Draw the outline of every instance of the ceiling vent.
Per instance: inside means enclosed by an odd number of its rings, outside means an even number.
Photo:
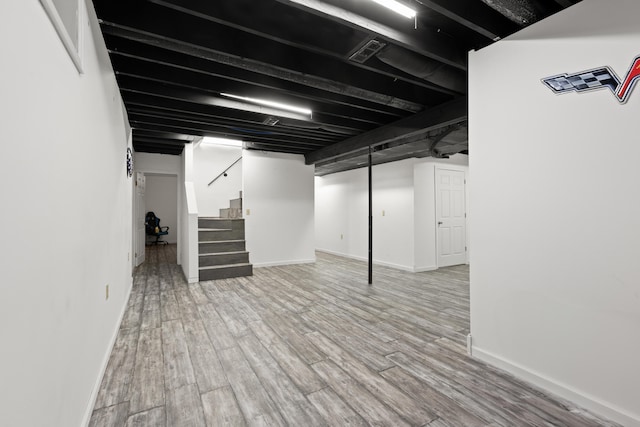
[[[271,116],[268,116],[262,123],[268,126],[275,126],[279,121],[279,119],[275,117]]]
[[[359,63],[363,63],[373,56],[383,48],[386,46],[386,43],[373,39],[367,42],[354,53],[349,57],[349,60]]]

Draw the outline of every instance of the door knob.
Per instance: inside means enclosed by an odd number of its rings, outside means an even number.
[[[442,225],[444,223],[442,221],[438,221],[438,225]]]

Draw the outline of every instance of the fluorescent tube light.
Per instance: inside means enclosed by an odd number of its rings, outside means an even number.
[[[416,16],[416,12],[410,8],[394,0],[371,0],[392,10],[397,13],[408,18],[413,18]]]
[[[226,97],[243,101],[275,108],[281,110],[293,112],[310,116],[313,112],[309,109],[303,108],[281,103],[265,100],[247,97],[224,93],[222,93],[219,95]]]
[[[239,140],[229,139],[225,138],[209,137],[204,137],[202,141],[202,143],[207,144],[222,145],[227,146],[242,147],[243,145],[243,141]]]

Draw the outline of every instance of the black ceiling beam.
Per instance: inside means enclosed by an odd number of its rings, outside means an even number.
[[[399,138],[393,140],[377,146],[374,151],[374,155],[387,154],[393,152],[403,152],[404,157],[424,157],[432,155],[434,144],[439,142],[448,135],[459,129],[460,124],[456,124],[434,129],[429,131],[427,130]],[[339,156],[316,162],[316,168],[320,168],[337,163],[348,162],[352,162],[352,159],[367,156],[370,148],[367,146],[360,149]]]
[[[426,94],[421,94],[419,90],[415,90],[415,95],[421,96],[420,103],[386,95],[378,94],[379,102],[374,102],[323,90],[237,68],[168,50],[138,43],[134,41],[107,36],[112,62],[116,61],[118,57],[133,58],[153,64],[157,64],[220,78],[231,84],[248,84],[260,88],[275,90],[284,93],[296,94],[309,99],[357,107],[362,109],[380,112],[389,112],[397,114],[398,110],[413,112],[422,111],[423,105],[434,101]]]
[[[180,149],[184,146],[185,142],[172,142],[164,140],[157,140],[149,139],[142,137],[135,137],[133,141],[138,145],[147,145],[149,146],[154,145],[163,148],[171,148]]]
[[[222,118],[218,120],[210,120],[210,116],[207,116],[196,113],[188,113],[169,107],[162,107],[157,105],[139,104],[129,100],[127,103],[127,110],[134,112],[144,112],[148,114],[155,114],[159,116],[173,118],[200,118],[203,120],[208,119],[207,121],[221,126],[238,129],[246,128],[255,133],[268,132],[294,137],[315,139],[323,141],[334,141],[344,139],[346,135],[320,130],[295,128],[285,125],[281,125],[279,121],[275,126],[261,123],[249,125],[245,123]]]
[[[360,64],[346,61],[341,57],[331,57],[319,54],[312,50],[294,47],[272,39],[268,39],[195,16],[182,13],[148,2],[137,1],[132,4],[103,0],[95,3],[104,34],[107,30],[105,26],[112,26],[142,34],[151,35],[162,39],[158,46],[175,49],[166,45],[171,42],[179,42],[195,50],[191,52],[197,56],[205,57],[198,49],[209,50],[207,58],[213,60],[212,53],[217,54],[218,58],[231,54],[225,61],[242,60],[244,65],[235,65],[250,69],[254,62],[262,62],[261,66],[268,64],[313,76],[350,84],[359,87],[371,80],[372,91],[379,92],[374,88],[384,88],[386,84],[379,84],[381,79],[396,83],[395,87],[406,83],[443,94],[456,96],[455,92],[385,65],[370,67],[366,64]],[[345,74],[345,69],[350,70],[351,77],[347,74],[348,81],[343,81],[338,77]],[[339,45],[343,44],[342,40],[334,38],[334,44]],[[318,18],[318,25],[311,26],[314,30],[323,23]],[[434,30],[432,37],[441,38]],[[463,51],[463,60],[466,60],[466,51]],[[304,69],[296,69],[297,65]],[[367,37],[372,37],[369,31]],[[276,59],[281,62],[274,63]]]
[[[253,124],[259,123],[263,124],[265,115],[244,111],[201,104],[170,97],[165,94],[159,94],[141,91],[135,89],[121,88],[122,96],[126,106],[132,106],[149,107],[179,112],[190,113],[195,116],[208,117],[214,122],[219,118],[225,119],[227,124],[234,124],[256,129]],[[298,131],[308,131],[312,133],[320,132],[345,138],[355,134],[361,133],[364,129],[358,129],[305,121],[288,119],[282,119],[279,123],[283,128]],[[375,125],[369,125],[368,129],[375,128]]]
[[[373,122],[378,122],[378,117],[383,118],[383,122],[409,116],[408,112],[397,110],[376,110],[362,109],[357,105],[336,104],[326,100],[311,99],[300,94],[284,94],[276,90],[252,86],[245,83],[241,83],[222,78],[164,65],[125,57],[120,57],[113,55],[112,62],[119,75],[137,76],[146,79],[194,88],[200,88],[204,91],[214,94],[229,93],[236,95],[270,100],[287,104],[292,104],[311,109],[315,113],[328,113],[350,118],[363,117]]]
[[[172,119],[196,123],[204,123],[228,129],[235,132],[244,133],[248,135],[259,135],[280,136],[290,138],[296,138],[302,141],[317,141],[317,146],[322,146],[344,139],[339,136],[333,135],[326,133],[323,134],[318,132],[305,134],[301,132],[294,133],[287,129],[281,128],[277,126],[268,126],[252,127],[250,132],[242,132],[241,129],[242,124],[230,124],[225,121],[214,121],[206,120],[201,116],[180,113],[152,108],[146,108],[133,105],[128,108],[129,115],[143,115],[149,117],[153,117],[160,120],[165,119]]]
[[[352,47],[358,44],[369,33],[359,29],[346,26],[334,21],[329,21],[314,15],[303,13],[287,4],[278,3],[272,0],[217,0],[213,1],[191,0],[149,0],[150,2],[187,14],[298,48],[314,51],[321,54],[344,58]],[[310,27],[315,30],[309,32]]]
[[[127,39],[234,67],[319,89],[403,109],[402,100],[415,101],[416,93],[429,93],[434,104],[451,98],[452,91],[438,87],[416,78],[409,82],[395,76],[388,76],[357,68],[347,63],[280,45],[265,47],[259,43],[254,46],[240,39],[235,41],[243,48],[236,52],[231,42],[203,40],[187,32],[166,29],[173,26],[172,22],[165,25],[156,22],[141,24],[132,18],[123,22],[102,21],[102,33]],[[389,95],[401,101],[396,105],[388,99]],[[233,39],[232,35],[223,35],[219,37]]]
[[[491,40],[495,41],[518,30],[519,27],[483,3],[474,1],[465,1],[465,2],[446,0],[415,0],[420,4]]]
[[[212,100],[220,98],[212,94],[206,94],[192,88],[179,87],[125,75],[118,75],[117,78],[121,91],[129,91],[137,93],[154,95],[171,99],[175,99],[205,105],[212,106]],[[347,118],[331,116],[317,112],[309,122],[314,123],[319,127],[326,126],[332,127],[332,126],[363,130],[369,129],[381,121],[364,120],[363,118]],[[236,111],[236,109],[231,109],[220,107],[219,108]],[[270,114],[263,114],[265,118]]]
[[[429,28],[421,28],[415,29],[409,24],[409,31],[402,31],[369,19],[353,12],[319,0],[275,0],[282,3],[290,4],[308,12],[325,18],[378,36],[385,40],[446,64],[463,70],[467,70],[466,51],[452,43],[450,39]]]
[[[167,150],[172,151],[181,152],[184,147],[184,144],[167,144],[159,143],[154,141],[150,141],[138,140],[134,139],[133,142],[134,147],[138,149],[142,147],[147,148],[156,148],[159,150]]]
[[[182,134],[176,133],[163,132],[147,131],[139,129],[133,129],[133,137],[139,136],[153,138],[175,140],[180,140],[186,142],[191,142],[193,138],[191,135]]]
[[[157,137],[146,136],[144,135],[134,134],[134,136],[138,141],[147,142],[157,142],[160,144],[183,144],[191,142],[190,140],[173,139]]]
[[[294,148],[290,146],[285,144],[272,143],[268,144],[258,143],[250,141],[245,141],[244,146],[245,148],[249,149],[267,151],[271,151],[287,153],[296,154],[305,154],[313,150],[308,149]]]
[[[124,90],[122,95],[126,105],[129,108],[141,107],[151,108],[162,111],[189,114],[193,116],[206,117],[215,122],[236,126],[250,126],[258,130],[261,126],[268,126],[262,122],[265,115],[238,110],[226,111],[220,107],[209,106],[157,96],[131,92]],[[359,130],[331,127],[320,127],[313,123],[282,119],[277,124],[278,128],[293,135],[332,135],[343,138],[359,133]]]
[[[136,152],[145,152],[165,154],[178,155],[182,153],[185,144],[171,144],[171,145],[154,142],[140,141],[134,137],[133,142],[133,147]]]
[[[353,137],[346,140],[318,150],[305,156],[307,164],[313,164],[320,161],[336,157],[362,149],[369,146],[373,146],[393,141],[400,138],[407,138],[417,134],[461,122],[466,120],[468,112],[467,97],[462,97],[396,122]]]
[[[444,88],[436,87],[425,82],[410,82],[390,76],[381,75],[370,72],[364,72],[347,64],[338,65],[319,59],[300,58],[296,63],[290,63],[288,69],[285,64],[278,64],[247,58],[194,44],[195,40],[188,42],[114,23],[102,21],[102,30],[105,34],[127,39],[219,63],[225,65],[323,90],[403,109],[403,100],[417,102],[416,96],[426,92],[434,104],[449,99],[454,92]]]
[[[312,150],[327,145],[315,141],[303,140],[296,138],[291,138],[279,135],[249,135],[205,123],[175,119],[165,119],[157,120],[156,118],[139,114],[130,114],[130,121],[133,127],[155,130],[166,131],[177,131],[199,136],[228,137],[265,144],[274,143],[283,143],[289,146]]]
[[[158,120],[156,116],[147,116],[143,114],[135,113],[131,115],[131,122],[136,123],[141,127],[154,127],[161,126],[166,129],[181,129],[190,130],[192,134],[203,136],[212,136],[235,139],[240,139],[244,141],[248,141],[265,144],[274,143],[283,143],[293,147],[297,147],[312,151],[331,144],[331,142],[321,143],[322,142],[288,138],[281,135],[248,135],[227,129],[194,122],[185,120],[167,119]]]
[[[141,136],[133,137],[133,147],[156,147],[163,150],[178,150],[182,151],[184,147],[185,141],[177,142],[179,141],[170,142],[163,140],[159,141],[152,138],[146,138]]]
[[[301,14],[299,8],[292,8],[290,1],[285,4],[275,1],[264,0],[257,2],[253,0],[217,0],[213,2],[203,2],[199,0],[149,0],[152,2],[191,15],[297,48],[336,58],[344,62],[354,48],[364,41],[380,34],[372,34],[371,27],[365,29],[355,25],[347,25],[339,19],[328,19],[323,14],[309,13],[305,8]],[[416,30],[412,28],[405,35],[424,47],[423,39],[429,38],[431,45],[442,44],[431,48],[435,52],[449,52],[453,48],[450,40],[435,32],[421,28]],[[414,76],[382,63],[364,63],[350,62],[351,66],[375,70],[382,73],[389,73],[395,77],[422,81]],[[466,51],[456,46],[456,51],[452,56],[456,56],[461,67],[466,67]],[[376,29],[382,28],[382,39],[394,30],[376,24]],[[311,33],[308,28],[315,28]]]
[[[171,155],[175,155],[179,156],[183,150],[183,146],[179,149],[168,149],[160,148],[156,146],[138,145],[134,145],[134,151],[137,153],[147,153],[158,154]]]

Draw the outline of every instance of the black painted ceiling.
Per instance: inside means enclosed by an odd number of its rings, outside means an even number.
[[[134,149],[139,152],[181,154],[183,146],[201,135],[242,139],[248,149],[304,154],[308,164],[315,164],[318,175],[359,167],[366,161],[369,146],[373,146],[375,164],[409,157],[444,156],[460,152],[467,153],[466,62],[468,50],[479,49],[580,0],[401,0],[417,12],[417,20],[405,18],[369,0],[93,0],[133,131]],[[247,103],[221,94],[272,100],[312,109],[311,118],[251,104],[249,112],[239,108]]]

